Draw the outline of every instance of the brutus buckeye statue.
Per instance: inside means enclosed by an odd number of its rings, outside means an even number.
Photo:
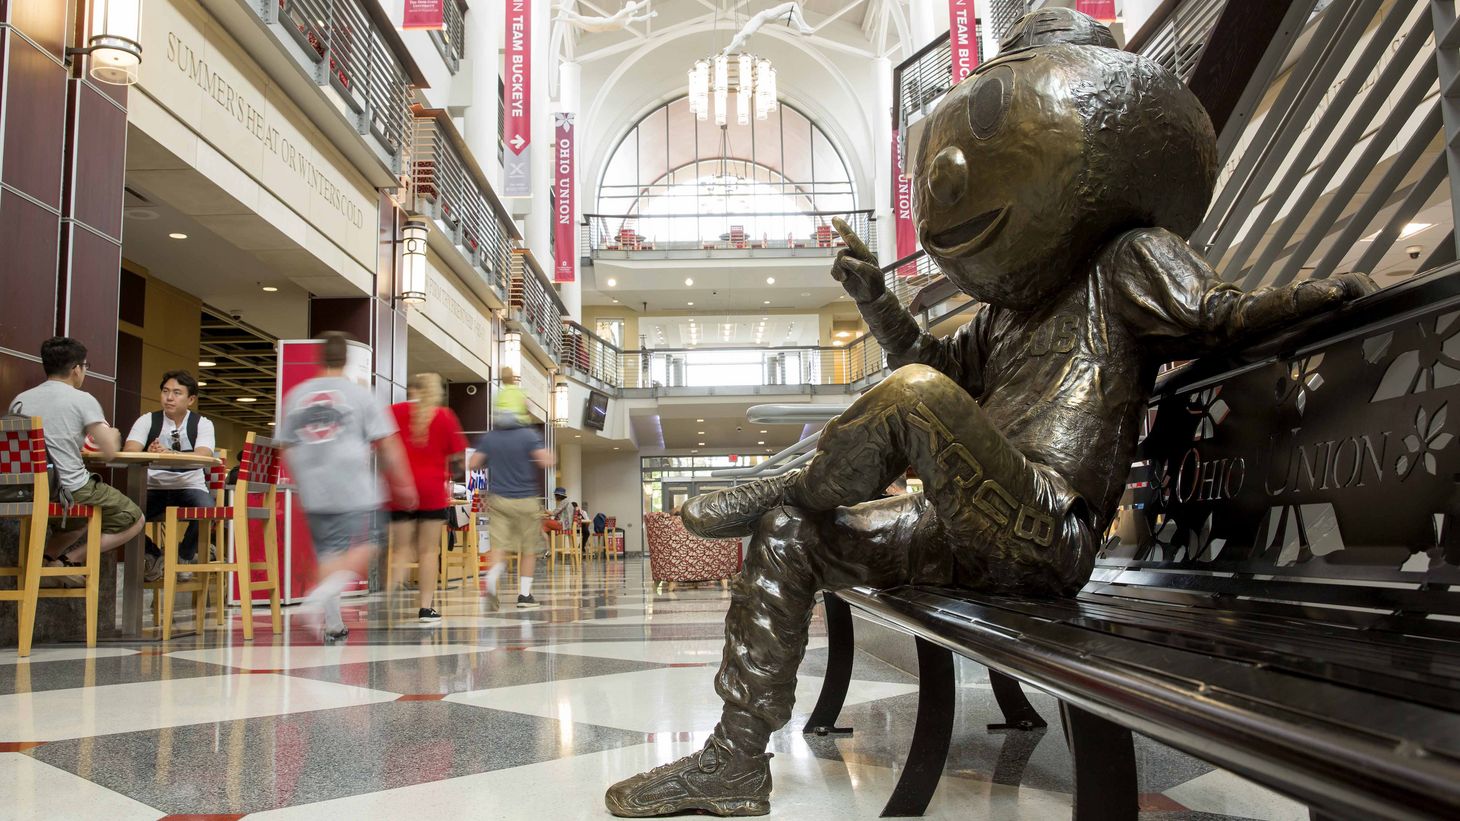
[[[875,257],[842,225],[848,243],[831,270],[853,298],[896,371],[826,426],[815,456],[804,469],[699,497],[682,508],[686,528],[705,537],[753,536],[726,620],[726,645],[715,688],[724,701],[723,716],[703,751],[616,784],[606,794],[610,812],[637,817],[693,811],[754,816],[770,811],[769,736],[788,721],[817,590],[922,583],[1031,595],[1074,595],[1090,576],[1101,534],[1115,512],[1134,454],[1142,417],[1160,364],[1199,356],[1245,335],[1326,310],[1374,289],[1368,277],[1351,275],[1251,293],[1222,282],[1185,240],[1207,209],[1216,177],[1215,139],[1210,121],[1198,100],[1169,71],[1139,56],[1114,49],[1108,29],[1076,12],[1048,9],[1021,19],[997,56],[948,93],[930,118],[917,151],[915,206],[921,245],[951,281],[981,304],[967,324],[946,340],[923,333],[884,285]],[[926,491],[870,503],[912,465]]]

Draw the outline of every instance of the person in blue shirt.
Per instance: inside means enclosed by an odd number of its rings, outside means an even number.
[[[497,426],[479,439],[472,461],[472,469],[488,468],[488,488],[489,536],[491,551],[487,601],[490,611],[499,609],[497,583],[505,570],[508,553],[519,555],[519,594],[516,605],[520,609],[539,607],[531,592],[536,557],[544,548],[542,528],[543,507],[540,489],[544,471],[555,462],[535,427],[513,423],[512,415],[500,415],[495,421]]]

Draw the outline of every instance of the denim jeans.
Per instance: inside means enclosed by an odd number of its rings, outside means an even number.
[[[148,489],[145,515],[148,522],[157,522],[165,519],[165,512],[168,507],[211,507],[215,505],[214,495],[206,491],[197,489]],[[199,521],[188,522],[185,533],[179,544],[179,559],[186,562],[194,560],[197,555]],[[153,555],[162,555],[162,549],[149,538],[146,542],[146,551]]]

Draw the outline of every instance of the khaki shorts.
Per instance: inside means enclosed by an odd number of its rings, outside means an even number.
[[[92,476],[86,485],[72,492],[74,504],[100,508],[102,519],[101,529],[103,533],[112,534],[126,531],[144,517],[139,506],[120,491]],[[87,525],[86,517],[72,517],[65,518],[63,525],[61,518],[55,519],[53,525],[57,529],[67,531],[83,528]]]
[[[492,550],[523,555],[538,555],[545,551],[545,537],[542,530],[542,512],[541,501],[536,497],[517,499],[488,495],[490,545]]]

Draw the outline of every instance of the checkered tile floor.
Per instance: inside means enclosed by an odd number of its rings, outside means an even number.
[[[184,816],[296,819],[605,818],[601,794],[608,783],[697,749],[719,717],[712,686],[728,594],[717,587],[656,594],[642,562],[632,560],[538,580],[539,610],[487,612],[472,590],[454,590],[441,605],[444,622],[425,626],[377,595],[348,605],[349,643],[324,648],[304,619],[291,618],[287,634],[273,639],[262,616],[255,642],[244,644],[236,615],[228,626],[161,646],[41,647],[28,662],[0,650],[0,819],[155,819]],[[852,738],[807,738],[796,732],[818,691],[825,655],[824,631],[817,621],[798,690],[798,715],[773,740],[773,816],[806,820],[875,818],[891,789],[910,740],[916,708],[916,679],[869,656],[859,655],[843,721],[858,729]],[[1059,731],[989,735],[978,728],[997,713],[982,670],[970,664],[960,671],[960,730],[928,818],[1046,819],[1069,816],[1069,758]],[[1179,753],[1143,740],[1138,743],[1144,819],[1307,819],[1305,808]],[[1031,699],[1046,717],[1057,714],[1052,700],[1036,694]]]

